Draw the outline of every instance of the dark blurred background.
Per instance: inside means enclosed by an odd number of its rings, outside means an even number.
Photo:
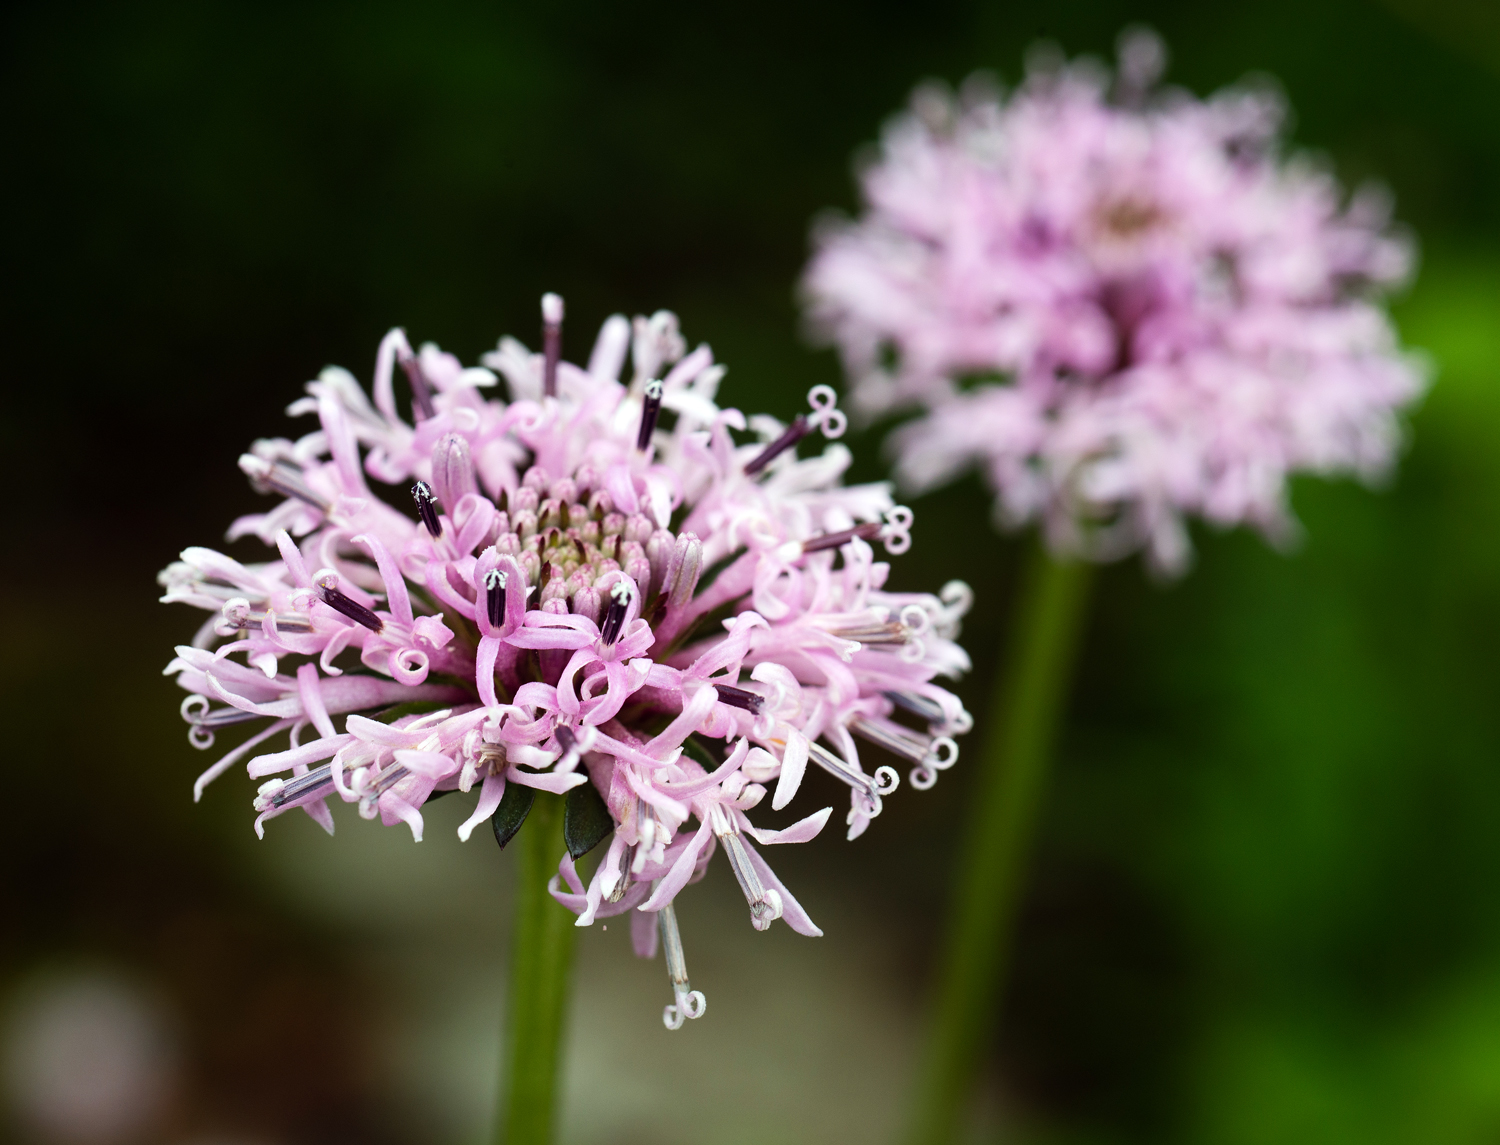
[[[162,668],[199,617],[155,605],[154,573],[187,544],[217,545],[230,518],[260,506],[233,463],[251,438],[303,431],[281,412],[325,363],[370,376],[378,337],[396,323],[472,362],[504,332],[535,343],[541,292],[568,297],[567,350],[582,356],[606,314],[670,308],[730,366],[723,400],[787,417],[838,364],[803,338],[793,293],[816,214],[856,206],[851,160],[920,80],[991,69],[1012,83],[1037,38],[1107,57],[1121,28],[1145,21],[1168,39],[1171,80],[1204,94],[1255,72],[1277,77],[1296,111],[1294,141],[1331,161],[1347,184],[1380,178],[1423,245],[1420,278],[1395,309],[1405,338],[1438,367],[1392,487],[1298,483],[1305,542],[1281,555],[1251,535],[1198,532],[1198,566],[1178,585],[1153,584],[1136,561],[1108,568],[1098,589],[975,1141],[1453,1144],[1500,1139],[1500,8],[1454,0],[1266,0],[1225,4],[942,0],[924,5],[13,4],[3,22],[4,456],[11,458],[0,665],[6,811],[0,853],[0,1000],[9,1140],[226,1144],[481,1141],[493,1098],[511,866],[484,837],[457,843],[458,800],[435,805],[426,842],[340,814],[337,839],[292,816],[255,841],[244,773],[226,775],[194,806],[191,780],[214,757],[190,749]],[[847,845],[836,830],[776,861],[827,937],[752,932],[721,869],[680,903],[691,970],[712,1012],[677,1035],[662,1030],[663,967],[632,960],[621,928],[583,934],[565,1113],[568,1142],[860,1142],[888,1138],[901,1105],[965,779],[962,764],[931,792],[902,791],[865,839]],[[918,502],[917,545],[895,576],[913,587],[966,577],[980,600],[964,635],[976,668],[962,690],[981,721],[1018,545],[986,531],[987,498],[973,482]],[[877,435],[856,441],[862,477],[881,473]]]

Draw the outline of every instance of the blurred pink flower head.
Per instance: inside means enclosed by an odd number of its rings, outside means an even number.
[[[257,488],[283,498],[270,512],[236,520],[229,536],[256,535],[277,549],[275,560],[247,565],[209,549],[190,548],[161,575],[165,597],[210,611],[209,619],[166,669],[190,694],[182,706],[195,747],[210,748],[218,729],[250,720],[264,725],[201,775],[195,791],[247,756],[249,774],[260,781],[256,825],[298,807],[332,832],[329,797],[356,805],[362,817],[406,825],[420,841],[426,801],[456,791],[476,795],[461,838],[489,819],[502,846],[521,824],[536,789],[567,795],[566,847],[552,893],[585,924],[629,911],[638,952],[649,957],[661,935],[677,999],[664,1016],[672,1029],[703,1012],[703,996],[689,988],[672,901],[722,847],[760,931],[779,917],[804,935],[821,933],[754,847],[812,839],[832,814],[826,807],[780,830],[757,829],[746,814],[767,797],[780,810],[797,794],[809,762],[849,787],[848,837],[862,834],[900,780],[894,766],[861,761],[861,741],[907,765],[913,786],[928,788],[953,761],[970,716],[933,678],[968,668],[955,638],[970,592],[955,582],[938,594],[888,592],[872,542],[898,553],[910,546],[911,511],[894,504],[887,484],[841,485],[852,455],[840,442],[800,459],[798,441],[816,431],[836,439],[846,423],[825,386],[790,426],[716,404],[722,371],[706,345],[688,352],[673,314],[606,321],[585,367],[561,360],[562,299],[543,298],[543,353],[507,338],[474,369],[429,345],[414,353],[400,329],[380,344],[372,400],[346,371],[328,368],[288,413],[316,416],[320,427],[300,439],[258,440],[240,464]],[[411,510],[400,513],[372,490],[371,481],[404,486]],[[586,885],[573,862],[608,837],[611,842]],[[394,380],[398,367],[411,388],[413,421],[399,415]],[[512,400],[492,397],[502,374]],[[264,751],[283,732],[287,747]]]
[[[1388,469],[1401,439],[1398,411],[1423,391],[1424,370],[1401,350],[1380,298],[1410,274],[1411,245],[1391,228],[1387,200],[1371,188],[1346,201],[1332,176],[1305,158],[1280,156],[1281,103],[1267,89],[1230,89],[1205,100],[1156,84],[1166,53],[1153,34],[1124,36],[1115,80],[1089,62],[1034,61],[1026,80],[1008,99],[975,82],[958,98],[930,86],[887,128],[878,159],[863,172],[864,215],[823,228],[803,285],[814,329],[841,351],[856,411],[867,417],[912,407],[918,414],[892,438],[900,478],[924,491],[978,464],[993,485],[1001,525],[1040,521],[1054,552],[1106,560],[1143,547],[1156,568],[1177,573],[1192,555],[1183,519],[1193,513],[1219,525],[1253,524],[1275,540],[1292,533],[1285,482],[1295,470],[1376,478]]]

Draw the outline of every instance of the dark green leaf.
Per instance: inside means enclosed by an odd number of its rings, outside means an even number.
[[[566,845],[570,854],[575,860],[592,849],[614,829],[614,822],[603,799],[591,782],[586,782],[567,792],[564,810],[563,832]]]
[[[511,840],[523,824],[532,807],[536,789],[510,781],[506,786],[499,805],[492,819],[492,824],[497,843],[503,849]]]

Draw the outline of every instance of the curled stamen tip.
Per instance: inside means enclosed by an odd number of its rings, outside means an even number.
[[[751,904],[750,910],[753,927],[758,931],[766,931],[773,922],[781,917],[783,912],[783,903],[779,893],[771,889],[765,889],[764,898]]]
[[[821,384],[812,388],[808,394],[808,401],[815,411],[810,421],[820,427],[825,438],[830,440],[839,438],[846,432],[848,423],[847,416],[837,408],[837,396],[832,387]]]
[[[706,1010],[706,998],[700,990],[686,991],[678,990],[676,994],[676,1003],[664,1006],[663,1021],[667,1029],[675,1031],[683,1027],[686,1020],[701,1018]]]

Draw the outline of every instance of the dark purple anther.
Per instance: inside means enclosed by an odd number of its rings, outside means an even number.
[[[714,684],[720,702],[726,705],[744,710],[753,714],[758,714],[763,707],[764,699],[761,695],[733,686],[721,684]]]
[[[802,542],[802,549],[804,554],[840,547],[856,537],[869,540],[879,535],[882,527],[879,523],[871,522],[838,532],[826,534]]]
[[[489,623],[492,628],[498,628],[502,626],[505,616],[507,575],[499,569],[492,569],[487,573],[484,581],[486,593],[486,610]]]
[[[617,642],[623,628],[631,598],[630,589],[625,581],[618,579],[610,589],[611,600],[600,629],[601,644],[607,647]]]
[[[353,621],[376,633],[382,632],[383,622],[373,611],[351,599],[332,584],[321,580],[317,587],[319,599],[328,606]]]
[[[650,380],[645,386],[641,421],[635,448],[643,452],[649,448],[660,412],[664,384],[658,380]]]
[[[542,299],[544,368],[543,385],[544,396],[555,397],[557,393],[557,373],[561,350],[561,335],[564,307],[562,298],[554,293],[546,293]]]
[[[435,538],[441,536],[441,526],[437,512],[435,496],[431,488],[426,482],[417,481],[412,488],[412,492],[420,519],[430,534]]]
[[[415,420],[431,419],[435,414],[429,387],[418,358],[412,354],[401,358],[400,363],[407,376],[411,387]]]
[[[765,447],[763,451],[745,465],[743,472],[748,476],[753,476],[759,472],[784,451],[794,446],[811,431],[812,427],[805,415],[799,414],[779,437]]]
[[[575,751],[577,744],[577,738],[568,726],[560,725],[555,728],[554,737],[558,745],[562,750],[565,756],[570,755]]]

